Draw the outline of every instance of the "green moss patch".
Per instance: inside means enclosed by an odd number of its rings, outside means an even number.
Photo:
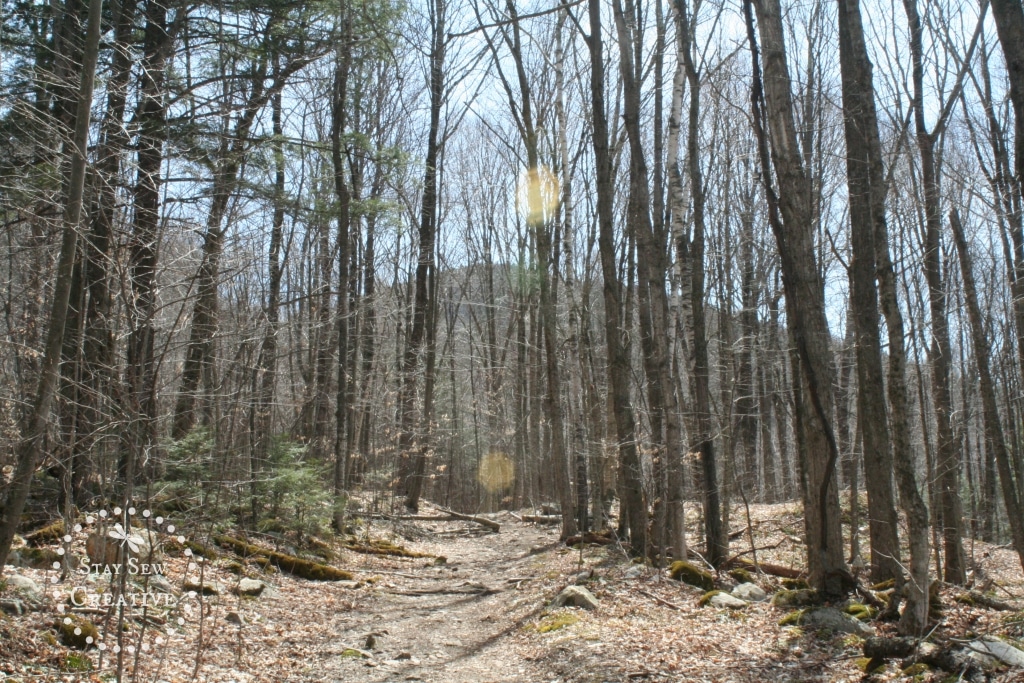
[[[877,610],[869,606],[860,603],[852,602],[842,608],[844,612],[856,618],[861,621],[868,621],[874,618],[877,614]]]
[[[52,549],[43,547],[30,547],[20,548],[16,551],[23,565],[35,569],[50,569],[56,561],[58,563],[62,562],[62,556]]]
[[[820,603],[820,597],[816,591],[807,589],[801,589],[799,590],[786,590],[778,591],[773,597],[771,602],[774,606],[782,608],[805,607],[815,605]]]
[[[67,647],[83,650],[95,645],[98,635],[95,625],[91,622],[77,615],[71,615],[61,618],[57,625],[57,629],[60,640]]]
[[[706,591],[710,591],[714,589],[714,577],[708,572],[687,561],[676,561],[670,566],[669,570],[671,578],[702,589]]]
[[[698,603],[700,607],[705,607],[709,605],[711,600],[714,596],[722,593],[724,591],[718,590],[712,590],[705,593],[700,599]]]
[[[26,535],[25,539],[29,546],[36,547],[59,543],[64,535],[64,523],[61,518],[51,523]]]
[[[779,626],[798,626],[805,610],[795,610],[784,616],[778,623]]]
[[[729,570],[728,575],[739,583],[755,583],[754,575],[746,569],[740,568]]]
[[[543,634],[553,632],[572,625],[579,621],[579,616],[571,612],[563,611],[548,616],[541,620],[535,627],[536,631]]]

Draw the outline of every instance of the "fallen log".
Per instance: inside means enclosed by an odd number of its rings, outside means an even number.
[[[956,597],[955,601],[962,604],[971,605],[977,605],[997,611],[1013,611],[1014,607],[1008,603],[986,595],[977,591],[969,591]]]
[[[285,571],[301,578],[319,581],[327,581],[350,580],[354,578],[350,573],[325,564],[315,562],[294,556],[253,545],[243,540],[227,536],[214,536],[214,543],[230,550],[242,557],[259,557]]]
[[[438,508],[440,511],[449,515],[453,518],[459,520],[473,522],[481,525],[493,530],[495,532],[500,532],[500,524],[487,518],[459,513],[445,508]]]
[[[721,569],[740,568],[751,570],[757,570],[765,574],[783,578],[797,579],[805,577],[805,572],[800,570],[771,563],[761,562],[756,563],[748,558],[737,556],[724,563]]]
[[[601,545],[606,545],[611,544],[614,540],[610,533],[600,533],[587,532],[581,535],[569,536],[564,543],[568,546],[574,546],[580,543],[591,543]]]

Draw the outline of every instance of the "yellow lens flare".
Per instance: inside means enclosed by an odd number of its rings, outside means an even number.
[[[516,199],[517,209],[529,225],[538,225],[551,218],[557,210],[560,200],[560,184],[556,175],[543,164],[534,168],[528,169],[521,173],[517,183]]]
[[[514,481],[515,475],[515,469],[514,464],[505,453],[493,451],[484,456],[479,464],[478,479],[481,484],[488,492],[493,493],[499,492],[510,487]]]

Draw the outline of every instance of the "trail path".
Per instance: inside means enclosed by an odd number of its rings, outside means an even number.
[[[310,664],[315,674],[310,680],[379,682],[409,680],[434,682],[535,681],[552,679],[530,662],[520,660],[505,643],[521,628],[526,619],[538,612],[537,596],[529,585],[543,574],[544,554],[554,550],[557,534],[512,523],[502,527],[501,533],[458,537],[439,545],[437,553],[448,557],[445,565],[402,570],[403,576],[387,575],[387,584],[358,592],[352,611],[334,615],[325,627],[325,647],[321,661]],[[372,658],[341,656],[347,646],[372,652]],[[365,648],[370,633],[376,642],[374,648]],[[517,585],[507,579],[528,578]]]
[[[184,624],[157,624],[146,630],[141,680],[163,683],[363,683],[628,683],[635,680],[714,683],[852,683],[862,680],[860,639],[845,634],[807,630],[779,622],[788,612],[763,601],[733,609],[699,606],[702,590],[668,579],[665,571],[634,566],[617,546],[586,546],[582,553],[559,544],[557,529],[522,524],[507,513],[499,513],[500,533],[493,533],[468,522],[375,520],[359,533],[373,539],[391,539],[424,557],[374,556],[339,549],[332,563],[353,572],[359,581],[309,581],[279,572],[258,575],[268,584],[260,598],[241,598],[224,591],[203,601],[203,610],[184,614]],[[55,644],[52,628],[58,605],[54,602],[20,616],[0,617],[0,671],[18,674],[0,678],[13,681],[108,681],[112,658],[103,661],[104,673],[86,679],[55,673],[66,665],[68,652]],[[802,522],[798,508],[782,505],[753,507],[760,560],[795,567],[801,560],[798,540],[792,532]],[[970,632],[1024,638],[1023,612],[1007,614],[955,601],[958,589],[948,587],[941,593],[945,609],[941,638]],[[977,555],[1001,595],[1023,607],[1024,581],[1013,551],[978,544]],[[600,602],[596,610],[552,609],[550,600],[574,579],[583,566],[586,586]],[[226,556],[213,561],[208,577],[225,588],[237,582],[238,557]],[[42,586],[48,581],[46,570],[19,569]],[[993,681],[1022,681],[1019,669],[994,676]],[[870,622],[877,634],[894,635],[895,625]],[[781,588],[775,578],[759,577],[762,587],[771,592]],[[166,559],[174,577],[184,559]],[[255,575],[256,564],[246,562],[247,573]],[[85,653],[98,666],[97,650]]]

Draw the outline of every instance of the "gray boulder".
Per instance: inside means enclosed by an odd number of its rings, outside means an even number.
[[[44,601],[43,591],[37,583],[31,579],[22,575],[13,574],[4,579],[8,591],[12,591],[18,595],[22,601],[33,607],[41,606]]]
[[[257,597],[262,594],[267,585],[260,581],[247,578],[242,578],[236,586],[232,587],[231,592],[236,595],[247,597]]]
[[[194,592],[199,595],[210,596],[218,596],[224,593],[224,588],[219,582],[207,580],[201,582],[188,580],[184,584],[182,589],[186,592]]]
[[[799,622],[800,626],[813,630],[830,630],[834,632],[848,633],[863,636],[872,636],[874,632],[872,628],[849,615],[833,608],[807,609],[801,616]]]
[[[583,587],[579,586],[568,586],[552,600],[551,606],[555,607],[572,606],[587,609],[596,609],[599,604],[597,599],[590,591]]]
[[[973,653],[993,658],[1006,665],[1013,667],[1024,668],[1024,651],[1010,645],[1002,641],[994,639],[979,639],[970,642],[965,646]]]
[[[741,609],[750,604],[746,601],[724,592],[718,592],[710,598],[709,603],[713,606],[724,609]]]
[[[636,579],[642,577],[645,573],[645,568],[641,565],[635,564],[628,569],[624,574],[624,578],[629,579]]]
[[[167,594],[171,594],[176,593],[171,583],[163,575],[155,574],[148,577],[148,588]]]
[[[731,592],[732,596],[748,602],[757,602],[764,601],[767,597],[766,592],[754,583],[743,583],[736,586]]]

